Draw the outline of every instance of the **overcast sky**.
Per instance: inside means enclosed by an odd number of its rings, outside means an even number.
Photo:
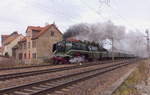
[[[51,23],[55,22],[59,29],[63,32],[71,25],[79,23],[84,23],[84,22],[88,23],[92,23],[103,22],[110,20],[116,24],[125,26],[128,29],[139,29],[142,31],[147,28],[150,28],[150,11],[149,13],[150,7],[150,0],[107,0],[107,2],[103,2],[106,0],[1,0],[0,7],[0,35],[5,34],[9,34],[16,30],[20,33],[25,34],[25,29],[26,31],[27,26],[44,26],[46,22],[47,23],[51,24]]]

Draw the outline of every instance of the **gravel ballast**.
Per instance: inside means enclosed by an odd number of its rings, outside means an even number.
[[[80,72],[94,69],[110,65],[111,64],[99,64],[101,65],[92,66],[84,68],[80,68],[71,70],[67,70],[58,72],[55,72],[48,74],[49,73],[45,74],[32,76],[21,78],[13,79],[4,81],[0,81],[0,89],[3,88],[12,87],[13,86],[26,84],[34,82],[37,82],[42,80],[46,80],[52,78],[54,78],[70,74],[75,73],[76,73]]]
[[[102,75],[100,75],[96,77],[89,79],[73,85],[56,92],[49,94],[52,95],[103,95],[104,91],[120,78],[125,74],[131,69],[135,67],[136,65],[137,64],[133,64],[131,65],[130,65],[123,67],[120,68],[115,70],[108,73],[106,73]]]

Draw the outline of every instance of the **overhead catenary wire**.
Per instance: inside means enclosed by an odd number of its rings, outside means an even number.
[[[134,27],[136,30],[137,28],[134,24],[129,22],[126,18],[119,13],[117,11],[114,7],[108,4],[105,4],[109,7],[107,8],[111,8],[109,9],[112,10],[113,13],[117,15],[120,19],[123,19],[121,20],[127,24],[130,24],[130,26]],[[114,1],[115,3],[115,0]]]
[[[106,6],[110,6],[109,7],[115,15],[121,19],[121,20],[135,29],[137,29],[137,27],[133,24],[131,23],[124,17],[117,12],[116,11],[112,6],[108,5]],[[95,12],[95,9],[91,7],[89,7],[89,5],[85,2],[82,1],[84,5],[87,5],[85,6],[92,10],[101,17],[101,13],[100,16],[98,11],[98,14],[96,10]],[[141,39],[137,39],[140,38],[144,39],[146,36],[142,35],[144,36],[142,36],[138,37],[140,36],[134,37],[135,38],[137,38],[136,40],[140,40]],[[131,39],[129,38],[133,39],[133,37],[133,36],[131,37],[124,37],[124,39]],[[82,0],[80,0],[80,1],[81,1]],[[112,39],[113,39],[113,38],[112,37]],[[113,41],[112,40],[112,42],[113,42]],[[112,46],[113,48],[113,45]],[[122,50],[121,49],[121,51],[122,51]]]
[[[85,6],[86,4],[86,8],[87,7],[93,11],[101,17],[103,16],[93,8],[89,6],[88,5],[87,3],[80,0]],[[112,42],[112,60],[114,63],[114,38],[113,36],[111,40]],[[103,18],[105,19],[104,16]],[[103,30],[104,30],[104,29],[103,28]]]
[[[124,21],[127,23],[129,23],[127,19],[123,16],[118,13],[115,9],[115,8],[108,4],[106,4],[111,10],[117,14],[117,16],[118,16]],[[147,43],[147,47],[148,55],[149,57],[149,34],[147,32],[147,36],[141,36],[142,38],[146,38],[148,40]],[[130,23],[130,25],[136,29],[137,27],[133,24]],[[125,37],[129,39],[131,37]],[[140,37],[136,37],[139,38],[140,38]],[[133,38],[132,36],[131,38]],[[114,1],[115,1],[116,0],[114,0]]]
[[[93,12],[95,13],[100,17],[104,19],[106,18],[104,17],[103,17],[101,13],[96,10],[92,7],[90,6],[85,2],[83,1],[85,0],[80,0],[80,1],[82,4]]]

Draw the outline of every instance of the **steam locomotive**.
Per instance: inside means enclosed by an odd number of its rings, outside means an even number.
[[[99,44],[94,42],[84,41],[77,40],[73,39],[67,39],[69,40],[64,40],[56,43],[56,44],[53,45],[53,55],[51,59],[53,62],[53,64],[57,64],[70,63],[75,63],[88,61],[99,60],[108,60],[112,58],[112,52],[110,52],[105,49],[101,46],[99,46]],[[113,55],[115,59],[128,58],[134,58],[135,56],[131,54],[126,54],[118,52],[114,52]]]

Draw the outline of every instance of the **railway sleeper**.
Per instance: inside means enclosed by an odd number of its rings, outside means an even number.
[[[63,76],[63,78],[61,77],[62,78],[57,78],[57,79],[45,82],[44,83],[33,86],[32,87],[31,89],[34,90],[36,90],[32,92],[32,90],[30,94],[28,92],[28,95],[37,95],[37,94],[41,93],[45,92],[44,93],[48,91],[49,93],[49,91],[53,91],[53,90],[61,88],[65,86],[65,85],[69,85],[73,83],[75,83],[79,81],[85,80],[85,79],[89,78],[105,73],[113,70],[118,68],[129,64],[128,62],[128,64],[124,64],[120,63],[121,64],[109,66],[106,68],[97,69],[88,71],[75,74],[68,76]],[[45,86],[46,85],[44,84],[48,84],[48,86]],[[39,86],[42,85],[45,87],[43,87]],[[24,90],[23,92],[25,93]]]

